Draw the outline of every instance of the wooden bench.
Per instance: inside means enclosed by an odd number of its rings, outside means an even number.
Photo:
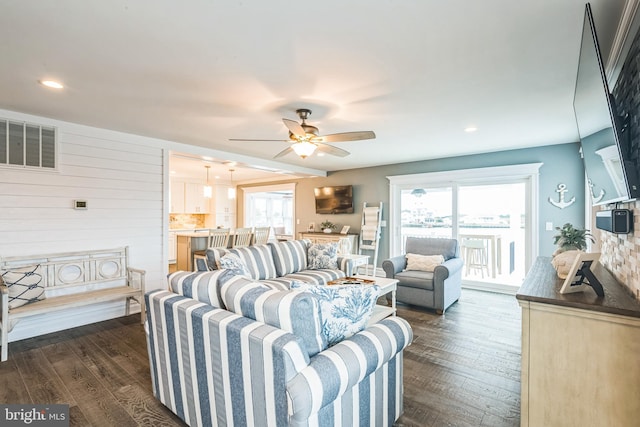
[[[129,267],[128,256],[128,247],[106,250],[99,250],[32,256],[0,257],[0,297],[1,361],[6,361],[8,357],[8,334],[19,319],[30,316],[97,303],[121,299],[125,299],[125,315],[130,315],[130,304],[132,299],[138,302],[141,308],[141,324],[145,319],[144,301],[145,283],[145,271]],[[44,288],[45,299],[32,302],[13,308],[9,308],[10,292],[2,276],[8,277],[22,271],[34,271],[41,279],[37,285]]]

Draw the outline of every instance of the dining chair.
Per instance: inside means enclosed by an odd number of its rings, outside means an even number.
[[[230,235],[230,229],[226,228],[227,229],[210,229],[209,231],[208,248],[227,248],[228,246]]]
[[[266,244],[268,240],[270,233],[271,227],[255,227],[253,230],[253,245]]]
[[[253,230],[252,228],[236,228],[233,238],[233,242],[232,247],[243,247],[250,246],[252,240]]]
[[[230,236],[230,229],[208,229],[207,248],[220,248],[224,249],[228,247]],[[193,261],[194,271],[202,271],[206,270],[206,249],[204,250],[198,250],[193,252]]]

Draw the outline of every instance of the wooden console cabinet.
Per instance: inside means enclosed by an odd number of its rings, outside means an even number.
[[[339,242],[340,239],[344,238],[348,238],[351,243],[351,252],[355,254],[358,248],[358,234],[342,234],[338,233],[308,232],[300,232],[299,234],[301,239],[306,239],[311,240],[312,243],[320,243]]]
[[[540,257],[536,261],[516,296],[522,309],[521,425],[534,427],[637,426],[640,421],[640,305],[600,264],[594,272],[604,287],[605,297],[600,299],[591,288],[579,293],[559,294],[562,283],[547,257]]]

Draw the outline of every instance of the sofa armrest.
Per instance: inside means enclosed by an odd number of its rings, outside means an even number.
[[[390,317],[380,322],[370,326],[366,329],[320,353],[311,359],[311,363],[287,383],[287,391],[290,401],[290,415],[292,419],[298,421],[305,420],[325,406],[338,399],[347,391],[362,381],[401,352],[411,343],[413,336],[412,330],[407,321],[399,317]]]
[[[346,276],[351,275],[354,270],[355,263],[356,262],[352,259],[347,258],[339,256],[337,257],[337,261],[338,269],[339,269],[345,273]]]
[[[393,257],[383,261],[382,266],[385,272],[387,278],[394,278],[396,274],[402,271],[406,266],[406,259],[405,255],[398,255],[400,256]]]
[[[460,271],[461,271],[464,265],[464,260],[461,258],[452,258],[435,267],[434,272],[434,283],[443,282],[448,278],[455,275]]]
[[[307,353],[303,350],[299,338],[282,330],[168,291],[156,290],[147,293],[147,343],[154,396],[189,425],[216,425],[217,416],[227,417],[237,425],[286,425],[288,416],[286,384],[305,369],[309,361]],[[209,409],[210,405],[221,411],[218,415]],[[207,402],[201,407],[195,407],[196,402]]]

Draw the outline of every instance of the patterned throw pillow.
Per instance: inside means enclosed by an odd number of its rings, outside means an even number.
[[[250,278],[250,274],[248,271],[246,266],[242,260],[236,254],[228,253],[220,258],[220,269],[226,269],[233,273],[233,274]]]
[[[313,270],[322,269],[338,269],[337,258],[337,243],[320,244],[312,244],[308,250],[308,268]]]
[[[420,271],[433,272],[436,267],[444,262],[444,257],[441,255],[422,255],[407,253],[406,255],[407,261],[407,265],[406,270],[416,270]]]
[[[15,308],[24,305],[28,303],[45,299],[44,288],[42,284],[42,277],[40,265],[35,266],[31,266],[11,269],[2,271],[1,275],[4,282],[8,289],[8,304],[9,308]]]
[[[321,285],[317,286],[295,281],[290,288],[314,294],[320,301],[322,320],[322,331],[326,338],[329,346],[333,345],[363,330],[370,318],[379,295],[379,287],[375,285],[339,285],[329,286]]]

